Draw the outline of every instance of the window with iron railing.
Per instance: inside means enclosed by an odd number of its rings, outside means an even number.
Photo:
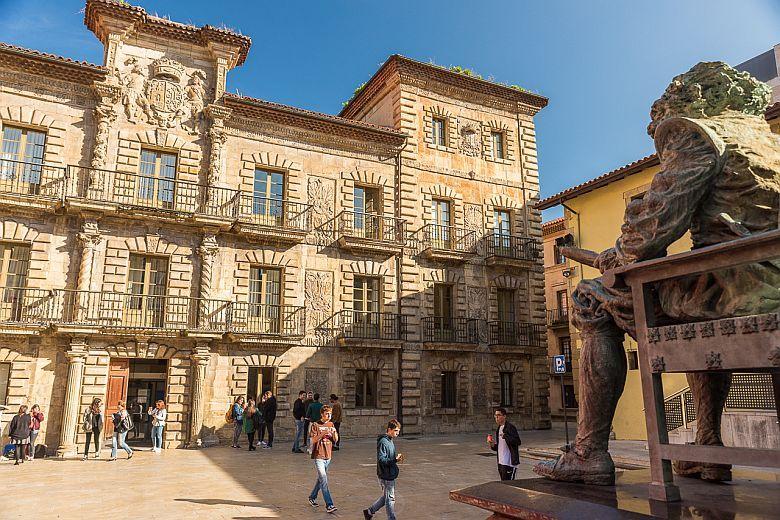
[[[0,187],[7,192],[25,192],[31,194],[39,194],[41,185],[46,136],[44,132],[29,129],[10,126],[3,126],[2,147],[0,151]]]
[[[162,209],[173,209],[175,204],[175,187],[177,155],[154,150],[142,149],[139,167],[139,177],[137,178],[136,195],[139,201],[147,201],[148,205]],[[115,186],[115,190],[123,188],[122,186]]]
[[[377,388],[378,370],[357,369],[355,372],[356,379],[355,390],[355,404],[356,408],[377,408]]]
[[[254,178],[252,208],[252,213],[262,224],[279,226],[282,225],[284,217],[284,174],[281,172],[256,169]]]
[[[162,327],[165,317],[165,299],[167,292],[168,266],[168,259],[163,257],[135,254],[131,254],[129,259],[128,282],[129,299],[125,311],[125,322],[148,327]]]
[[[278,333],[280,328],[280,321],[281,285],[282,273],[280,269],[257,266],[250,266],[249,293],[249,311],[248,316],[254,323],[254,329],[260,332]]]
[[[360,337],[373,337],[379,335],[380,317],[381,287],[380,289],[381,279],[376,277],[355,276],[353,290],[353,306],[354,314],[353,327],[362,333]]]
[[[432,210],[433,224],[430,238],[433,247],[439,249],[450,249],[452,240],[451,219],[451,206],[450,201],[439,199],[433,199],[432,204]]]
[[[441,373],[441,408],[455,408],[457,401],[457,372],[453,371],[445,371]]]
[[[358,236],[362,238],[383,239],[382,226],[382,219],[376,217],[381,216],[382,212],[381,190],[377,188],[372,188],[361,186],[355,186],[353,193],[354,197],[353,232]]]

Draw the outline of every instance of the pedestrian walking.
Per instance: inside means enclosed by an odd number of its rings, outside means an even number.
[[[332,408],[332,421],[336,430],[339,435],[338,441],[335,444],[333,448],[335,450],[340,450],[340,428],[342,420],[343,411],[342,406],[337,395],[331,393],[330,398],[330,404]]]
[[[167,417],[167,409],[163,400],[157,400],[154,408],[150,407],[147,411],[148,415],[152,417],[152,434],[153,452],[160,453],[162,448],[162,444],[163,432]]]
[[[507,411],[503,408],[495,408],[494,416],[497,426],[495,437],[488,435],[487,441],[490,449],[497,452],[497,460],[498,470],[501,480],[513,480],[515,476],[517,466],[519,465],[519,447],[521,443],[518,431],[507,419]]]
[[[306,446],[306,451],[310,453],[309,446],[309,433],[311,424],[308,418],[307,414],[309,405],[314,401],[312,392],[308,390],[306,399],[304,401],[304,442]]]
[[[319,393],[314,393],[312,401],[307,407],[306,417],[309,422],[309,432],[311,432],[311,425],[317,422],[320,418],[320,414],[323,404],[319,401],[320,397]],[[309,437],[308,445],[310,451],[311,447],[311,440]]]
[[[104,426],[104,418],[101,399],[96,397],[88,408],[83,412],[82,427],[86,435],[86,440],[84,454],[82,460],[87,460],[89,451],[90,441],[94,439],[94,447],[95,449],[94,458],[99,458],[102,441],[102,433]]]
[[[243,395],[236,398],[232,408],[231,415],[234,425],[233,441],[232,448],[240,448],[239,441],[240,436],[243,431],[243,421],[244,399]]]
[[[29,414],[27,405],[21,405],[17,413],[12,419],[9,425],[9,435],[11,444],[13,444],[15,449],[15,461],[14,466],[24,462],[25,448],[30,443],[31,422],[31,418]]]
[[[44,420],[44,414],[41,412],[38,404],[34,404],[30,411],[31,424],[30,429],[30,441],[27,447],[27,457],[30,461],[34,460],[35,454],[35,442],[41,428],[41,424]]]
[[[304,451],[300,448],[302,438],[303,440],[305,434],[304,425],[305,427],[304,420],[306,409],[304,403],[306,396],[306,391],[300,391],[298,397],[295,401],[293,407],[293,414],[295,426],[295,437],[292,449],[292,453],[303,453]]]
[[[120,400],[117,404],[117,412],[113,413],[112,417],[114,428],[114,432],[112,440],[112,449],[110,461],[115,461],[117,456],[117,448],[120,447],[126,451],[128,460],[132,458],[133,454],[133,450],[126,444],[126,437],[129,431],[133,429],[133,424],[131,416],[125,408],[125,402]]]
[[[397,420],[393,419],[388,422],[385,434],[380,435],[377,439],[377,475],[383,494],[368,508],[363,510],[364,520],[370,520],[384,506],[388,520],[395,520],[395,483],[399,473],[398,464],[404,461],[404,455],[396,452],[393,440],[400,434],[401,426]]]
[[[332,446],[339,438],[331,419],[332,408],[326,405],[317,408],[319,419],[311,424],[310,436],[311,448],[311,457],[314,461],[317,474],[317,481],[308,499],[311,506],[318,507],[316,500],[320,490],[326,505],[326,511],[334,514],[337,509],[333,502],[329,489],[327,472],[332,459]]]
[[[249,399],[246,407],[243,412],[243,422],[242,427],[245,434],[247,435],[247,439],[249,444],[248,451],[255,451],[256,449],[254,443],[255,431],[255,416],[258,414],[254,399]]]
[[[270,449],[273,447],[274,433],[274,423],[277,412],[277,400],[271,391],[266,391],[264,395],[265,403],[263,409],[264,428],[263,433],[267,431],[268,439],[266,443],[261,437],[263,448]]]

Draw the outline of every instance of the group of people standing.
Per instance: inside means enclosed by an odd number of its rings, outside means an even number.
[[[34,460],[35,454],[35,442],[41,428],[41,424],[44,420],[44,414],[42,413],[38,404],[34,404],[28,413],[28,405],[21,405],[17,413],[12,419],[9,425],[9,431],[10,443],[14,445],[15,459],[15,466],[23,463],[25,459],[30,461]]]
[[[259,446],[265,449],[272,449],[274,439],[274,422],[276,418],[278,407],[276,398],[271,391],[267,391],[260,395],[259,403],[250,398],[245,401],[243,396],[237,397],[229,413],[229,420],[234,423],[233,448],[241,448],[239,443],[242,432],[246,435],[249,446],[248,451],[254,451]],[[257,433],[257,441],[254,440]]]
[[[88,459],[90,443],[94,444],[94,459],[99,457],[105,424],[103,404],[101,398],[94,398],[90,406],[85,409],[82,416],[82,428],[86,435],[86,439],[82,461]],[[116,407],[117,411],[111,414],[113,429],[111,454],[109,461],[116,461],[118,448],[122,448],[127,454],[128,459],[132,458],[134,452],[126,443],[127,433],[134,428],[133,420],[125,405],[125,401],[119,400]],[[147,413],[152,419],[151,435],[154,453],[161,453],[163,433],[167,416],[167,409],[164,400],[157,400],[154,407],[148,407]]]
[[[292,448],[292,452],[297,453],[311,452],[311,447],[309,442],[311,425],[320,420],[323,409],[326,405],[320,401],[320,394],[302,390],[293,405],[293,416],[296,427],[295,437]],[[343,417],[343,409],[341,404],[337,395],[331,393],[330,397],[331,421],[337,434],[340,433],[340,429]],[[340,439],[338,439],[333,446],[334,450],[340,450]],[[306,450],[301,449],[301,445],[306,446]]]

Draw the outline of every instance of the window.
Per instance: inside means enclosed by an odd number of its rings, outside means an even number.
[[[22,288],[26,286],[26,278],[29,266],[30,252],[30,247],[26,245],[6,243],[0,243],[0,287],[11,288]]]
[[[566,368],[567,372],[571,373],[572,369],[572,358],[571,341],[569,336],[560,338],[560,354],[564,355],[566,364]]]
[[[136,194],[139,200],[155,207],[172,210],[174,203],[177,155],[142,148],[139,170],[140,175],[138,181]]]
[[[627,351],[627,355],[628,367],[629,370],[638,370],[638,353],[635,349],[630,351]]]
[[[432,241],[432,247],[439,249],[450,249],[451,233],[451,207],[449,201],[440,199],[433,199],[432,204],[433,226],[431,235]]]
[[[506,256],[510,253],[511,241],[511,218],[509,210],[494,210],[494,243],[497,253]]]
[[[246,397],[257,400],[266,391],[270,391],[276,394],[276,381],[277,371],[276,367],[249,367],[248,371],[247,388]]]
[[[567,314],[568,306],[568,290],[560,290],[556,292],[556,299],[557,309],[561,317]]]
[[[260,223],[268,225],[282,225],[284,215],[283,208],[284,204],[283,200],[284,196],[284,174],[280,172],[269,171],[261,169],[256,169],[254,179],[252,205],[252,214],[256,216]]]
[[[360,337],[377,337],[379,333],[380,290],[380,279],[373,277],[355,276],[354,280],[353,291],[354,326]]]
[[[373,370],[357,369],[355,372],[356,377],[355,394],[355,406],[358,408],[377,408],[377,382],[378,370]]]
[[[353,191],[354,197],[354,230],[357,236],[366,238],[381,239],[382,220],[377,216],[382,214],[381,191],[378,189],[359,186],[355,186]]]
[[[500,372],[500,406],[505,407],[511,407],[513,403],[512,395],[513,396],[513,372]]]
[[[567,246],[571,245],[572,241],[572,235],[567,235],[565,236],[556,238],[555,240],[553,254],[554,252],[554,261],[555,265],[565,264],[566,258],[562,254],[560,250],[561,247]]]
[[[505,159],[504,133],[499,131],[491,131],[491,140],[493,148],[493,157],[496,159]]]
[[[11,363],[0,363],[0,404],[4,405],[7,404],[7,396],[10,379]]]
[[[167,291],[168,258],[135,254],[131,254],[129,262],[128,283],[130,296],[126,319],[129,321],[128,325],[155,327],[162,327],[164,319],[165,299]],[[185,309],[179,312],[187,312]],[[172,311],[177,312],[178,309]]]
[[[446,118],[434,117],[432,127],[432,136],[434,145],[445,147],[446,145]]]
[[[250,266],[249,295],[249,317],[255,319],[255,325],[259,326],[258,332],[275,333],[280,333],[280,306],[281,270],[257,266]]]
[[[436,283],[434,286],[434,316],[445,318],[451,318],[452,316],[453,298],[452,300],[453,292],[453,288],[451,284],[446,284]]]
[[[9,126],[4,126],[2,136],[2,147],[0,159],[0,184],[13,184],[15,189],[10,191],[18,191],[21,186],[16,185],[14,181],[23,183],[26,187],[26,191],[33,194],[37,194],[40,188],[44,155],[46,134],[39,131]]]
[[[574,386],[570,384],[564,384],[563,406],[566,408],[577,408],[578,406],[575,395]]]
[[[453,371],[441,372],[441,408],[456,408],[457,396],[457,389],[456,384],[457,372]]]
[[[514,299],[515,291],[510,289],[498,289],[497,292],[498,320],[502,322],[508,322],[515,323],[515,312]]]

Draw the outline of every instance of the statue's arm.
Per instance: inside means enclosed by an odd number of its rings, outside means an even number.
[[[722,152],[700,126],[690,121],[677,119],[662,124],[656,133],[656,146],[661,164],[661,171],[655,175],[649,189],[641,200],[632,201],[626,209],[621,236],[617,239],[614,251],[616,264],[624,265],[638,261],[665,256],[667,247],[682,236],[690,227],[692,218],[709,195],[713,181],[721,166]],[[659,139],[658,132],[663,132],[663,137]]]

